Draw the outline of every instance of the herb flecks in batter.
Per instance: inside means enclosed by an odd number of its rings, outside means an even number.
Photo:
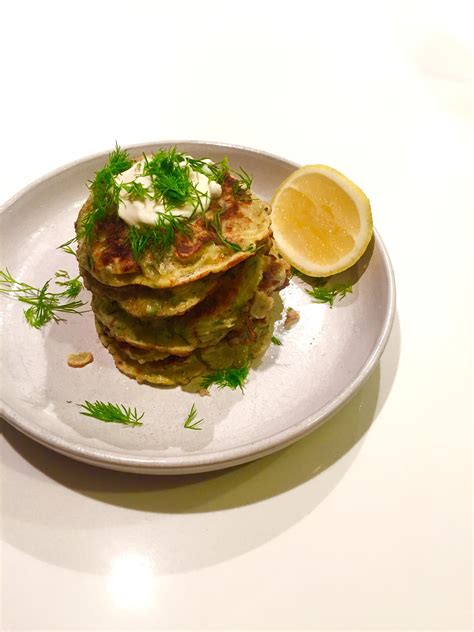
[[[23,303],[30,305],[24,312],[25,318],[29,325],[38,330],[52,320],[58,323],[65,320],[59,315],[67,313],[83,314],[85,310],[79,310],[87,304],[76,299],[82,288],[79,277],[71,278],[66,271],[60,270],[55,273],[55,284],[65,289],[59,292],[52,292],[48,290],[52,279],[47,280],[40,289],[26,283],[15,280],[7,268],[5,271],[0,270],[0,292]]]
[[[220,389],[227,387],[233,390],[239,388],[243,393],[246,380],[247,380],[249,369],[248,365],[240,368],[232,368],[219,370],[204,377],[201,382],[201,387],[205,389],[209,388],[211,385],[215,384]]]
[[[139,415],[136,408],[132,409],[121,404],[114,404],[109,402],[105,403],[101,401],[92,402],[87,401],[83,404],[78,404],[78,406],[84,409],[79,413],[85,416],[91,417],[109,423],[117,423],[129,426],[142,426],[141,420],[144,416],[144,413]]]
[[[195,404],[193,404],[184,423],[183,427],[187,429],[196,430],[203,430],[199,426],[205,419],[196,419],[198,413],[196,409]]]

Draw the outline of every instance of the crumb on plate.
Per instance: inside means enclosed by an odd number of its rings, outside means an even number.
[[[67,359],[67,363],[70,367],[77,368],[81,368],[94,361],[92,353],[88,352],[79,352],[81,353],[69,354]]]
[[[298,312],[289,306],[286,313],[286,317],[284,325],[285,329],[288,329],[298,322],[300,318],[299,312]]]

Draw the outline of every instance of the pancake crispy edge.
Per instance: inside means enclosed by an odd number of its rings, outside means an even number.
[[[173,288],[155,289],[140,285],[134,285],[118,287],[109,286],[100,282],[86,270],[80,267],[80,271],[85,287],[95,296],[115,301],[125,312],[137,318],[156,318],[180,316],[192,309],[210,294],[217,289],[221,275],[210,275],[202,279],[189,284]]]
[[[186,384],[195,377],[203,372],[205,366],[196,355],[190,355],[183,358],[172,356],[164,360],[145,363],[143,364],[135,361],[126,356],[115,343],[113,339],[108,336],[99,321],[96,320],[96,324],[97,332],[102,343],[107,349],[112,356],[116,366],[121,372],[136,380],[140,383],[144,382],[164,386],[174,386],[182,384]]]
[[[234,331],[215,345],[201,349],[196,350],[190,355],[184,358],[170,356],[164,359],[140,362],[130,357],[126,346],[121,346],[109,336],[100,322],[96,320],[96,326],[99,337],[102,343],[111,354],[117,368],[123,373],[141,383],[148,383],[164,386],[174,386],[187,384],[200,375],[213,370],[232,368],[239,368],[246,365],[262,356],[270,344],[275,320],[275,313],[269,312],[265,319],[257,320],[248,318],[242,325],[240,329]]]
[[[141,350],[132,345],[112,339],[108,330],[96,318],[96,326],[101,340],[112,355],[118,369],[125,374],[139,381],[166,386],[174,386],[187,383],[197,376],[209,371],[234,367],[240,367],[260,358],[265,352],[271,341],[275,321],[282,306],[274,306],[273,291],[281,288],[287,282],[289,266],[283,260],[268,256],[265,279],[259,286],[265,290],[258,289],[252,298],[250,310],[245,313],[233,329],[222,339],[214,345],[196,349],[182,359],[153,350]],[[257,304],[256,316],[251,314],[254,310]]]
[[[226,335],[237,323],[242,312],[254,295],[263,276],[264,264],[264,255],[256,255],[239,266],[234,268],[222,278],[222,282],[217,291],[184,315],[172,318],[156,319],[149,321],[137,319],[126,313],[113,301],[93,297],[91,305],[96,317],[108,330],[113,338],[143,349],[154,349],[174,355],[188,355],[194,348],[215,343]]]

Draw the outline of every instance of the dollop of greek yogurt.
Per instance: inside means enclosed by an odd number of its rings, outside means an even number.
[[[119,196],[120,200],[118,211],[118,216],[130,226],[149,225],[155,225],[158,214],[167,212],[173,215],[189,218],[195,210],[195,205],[190,202],[166,212],[162,201],[148,198],[144,200],[130,199],[129,195],[125,189],[121,187]],[[185,156],[179,166],[187,167],[189,180],[195,188],[200,200],[199,209],[203,211],[207,210],[212,199],[219,198],[222,193],[221,185],[206,176],[211,174],[210,169],[207,175],[203,173],[194,171],[186,161],[191,156]],[[143,170],[146,163],[145,159],[136,162],[127,170],[116,176],[115,180],[118,185],[135,182],[150,190],[153,186],[151,177],[144,174]],[[205,159],[201,162],[213,164],[210,159]]]

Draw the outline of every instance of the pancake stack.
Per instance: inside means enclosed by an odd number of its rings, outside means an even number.
[[[99,338],[111,354],[118,369],[139,382],[170,386],[189,383],[195,377],[221,369],[246,366],[264,353],[271,341],[274,321],[274,293],[286,285],[290,268],[274,250],[271,236],[269,206],[249,193],[244,196],[235,185],[235,180],[229,173],[224,179],[221,198],[212,201],[208,211],[190,224],[191,230],[184,234],[177,234],[174,243],[164,253],[149,247],[137,261],[133,258],[128,239],[128,225],[113,212],[97,223],[91,239],[87,240],[78,232],[78,260],[84,284],[93,294],[91,303]],[[76,230],[93,207],[89,198],[79,213]],[[217,211],[220,219],[218,227],[210,221]]]

